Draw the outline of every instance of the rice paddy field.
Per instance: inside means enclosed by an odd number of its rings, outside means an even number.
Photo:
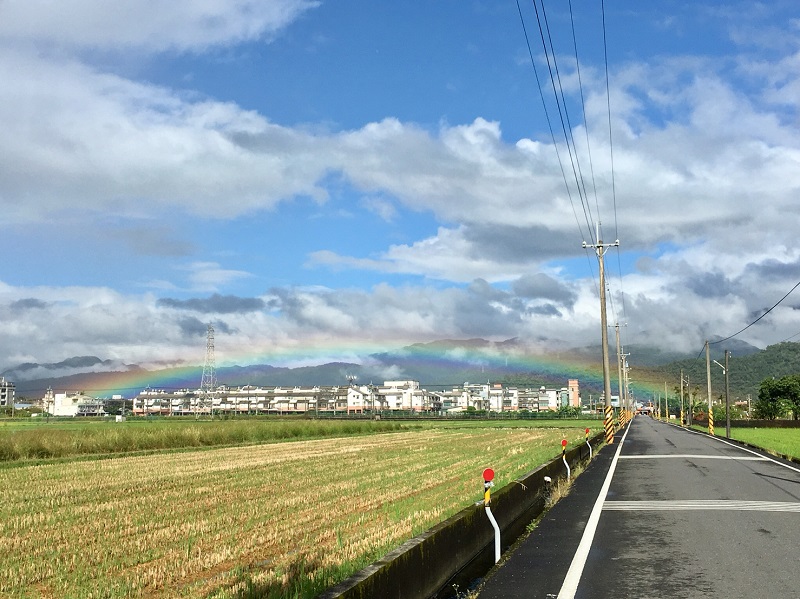
[[[791,456],[796,459],[800,459],[800,428],[734,428],[731,428],[731,438],[767,449],[779,454]],[[721,432],[724,434],[724,424]]]
[[[0,596],[13,598],[44,597],[60,598],[179,597],[207,598],[312,597],[411,538],[483,497],[482,469],[493,467],[499,487],[559,454],[562,437],[572,446],[583,441],[585,425],[600,431],[600,421],[514,422],[399,425],[399,429],[368,428],[334,434],[336,423],[324,432],[308,429],[309,439],[259,442],[248,436],[240,445],[132,453],[82,450],[54,459],[7,457],[0,467]],[[102,426],[73,429],[73,437],[80,438],[88,428],[104,435]],[[0,429],[0,443],[21,431]],[[38,437],[52,432],[38,426]]]

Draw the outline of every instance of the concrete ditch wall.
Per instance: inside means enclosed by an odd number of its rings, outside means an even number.
[[[416,599],[434,596],[463,570],[487,555],[491,557],[485,572],[493,565],[494,532],[480,501],[402,545],[382,558],[320,595],[318,599]],[[511,546],[527,527],[544,509],[546,493],[545,475],[555,480],[567,475],[560,455],[556,459],[528,473],[502,488],[492,492],[491,509],[501,531],[502,551]],[[567,452],[566,457],[571,468],[589,457],[589,450],[585,443]],[[605,436],[601,433],[589,440],[594,449],[603,443]],[[476,472],[476,490],[481,488],[479,480],[480,474]]]

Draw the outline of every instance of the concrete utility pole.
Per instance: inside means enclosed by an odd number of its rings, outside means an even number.
[[[710,435],[714,436],[714,420],[712,402],[711,372],[710,365],[710,352],[708,339],[705,343],[707,374],[707,386],[708,408],[708,431]]]
[[[624,394],[626,405],[628,410],[631,410],[633,406],[632,395],[630,389],[630,381],[629,372],[630,368],[628,363],[627,358],[630,354],[623,353],[623,376],[625,385],[624,386]]]
[[[624,389],[623,382],[622,368],[623,356],[620,341],[620,336],[619,323],[615,323],[616,344],[617,354],[618,375],[620,406],[623,406]]]
[[[603,367],[605,404],[604,425],[607,444],[612,444],[614,435],[611,399],[610,370],[607,332],[606,299],[604,264],[604,256],[608,248],[619,246],[619,239],[612,244],[604,244],[600,238],[600,226],[598,222],[597,229],[597,244],[590,245],[583,241],[582,248],[592,247],[595,249],[599,264],[599,284],[601,327],[601,338]]]
[[[730,439],[730,405],[729,382],[729,350],[725,349],[725,385],[726,407],[726,438]]]
[[[680,371],[680,425],[683,426],[684,424],[684,385],[683,368]]]
[[[725,401],[726,423],[726,437],[730,439],[730,426],[729,393],[729,379],[728,360],[729,352],[726,348],[725,353],[725,364],[723,365],[714,360],[714,363],[721,367],[723,371],[723,375],[725,376]]]
[[[691,427],[693,422],[693,400],[690,388],[688,375],[687,374],[686,382],[687,404],[688,408],[687,415],[687,426]]]

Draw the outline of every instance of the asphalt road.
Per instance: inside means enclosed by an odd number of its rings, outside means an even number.
[[[478,599],[518,598],[688,598],[725,597],[784,599],[800,597],[800,466],[646,417],[639,416],[615,440],[615,445],[605,447],[576,482],[571,493],[551,510],[538,527],[486,580]]]

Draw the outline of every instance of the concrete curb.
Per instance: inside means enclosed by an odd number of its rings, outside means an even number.
[[[468,566],[479,567],[484,575],[493,565],[494,534],[481,502],[468,507],[424,533],[408,541],[379,560],[321,594],[317,599],[364,599],[378,597],[389,599],[415,599],[434,596]],[[555,480],[566,475],[561,455],[492,493],[491,509],[500,529],[503,552],[510,547],[525,530],[528,524],[541,514],[545,506],[545,475]],[[589,457],[589,448],[583,443],[565,453],[571,468]],[[604,434],[600,433],[589,440],[593,450],[604,442]],[[482,556],[488,553],[488,564]]]

